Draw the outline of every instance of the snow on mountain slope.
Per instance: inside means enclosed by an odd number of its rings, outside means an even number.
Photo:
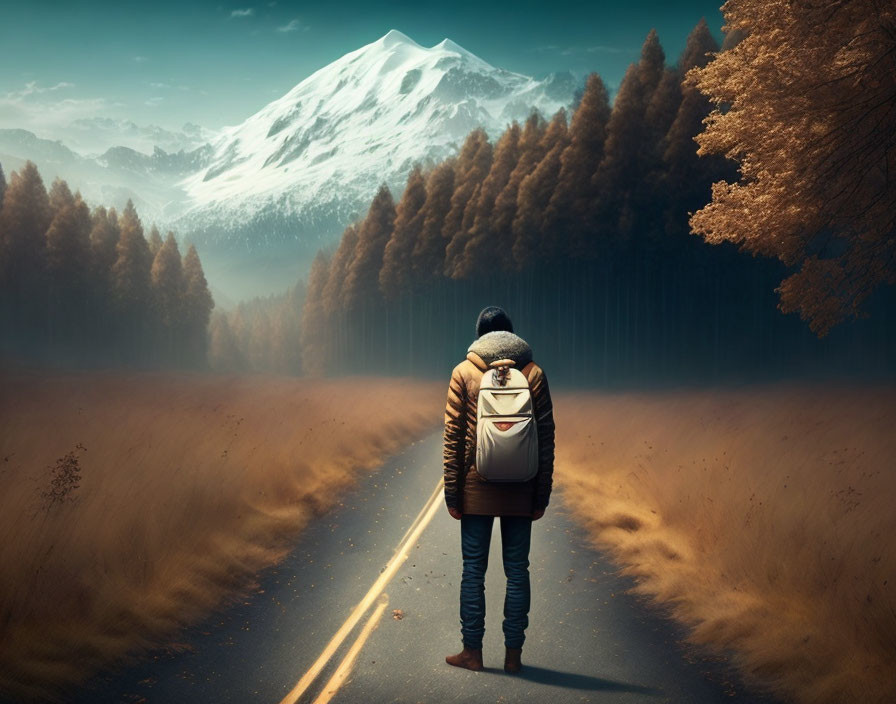
[[[439,159],[456,152],[466,135],[479,125],[495,138],[512,119],[523,120],[534,107],[547,117],[572,102],[576,83],[570,74],[542,81],[493,67],[448,39],[426,49],[395,29],[378,40],[352,52],[312,74],[279,99],[267,105],[239,125],[223,129],[211,143],[212,153],[207,166],[179,182],[187,196],[187,212],[178,224],[181,231],[206,232],[206,239],[240,239],[250,247],[263,245],[255,239],[277,236],[328,235],[320,230],[340,229],[354,216],[362,212],[382,181],[388,182],[397,199],[413,163]]]

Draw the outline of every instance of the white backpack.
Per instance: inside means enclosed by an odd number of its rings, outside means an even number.
[[[493,362],[482,378],[477,401],[476,470],[483,479],[490,482],[522,482],[533,478],[538,471],[538,442],[531,395],[528,381],[523,373],[513,368],[514,360],[504,359]]]

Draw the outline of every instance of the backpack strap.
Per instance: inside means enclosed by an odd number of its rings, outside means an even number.
[[[527,364],[520,370],[525,377],[526,377],[527,381],[530,381],[530,375],[535,365],[534,361],[531,361]]]

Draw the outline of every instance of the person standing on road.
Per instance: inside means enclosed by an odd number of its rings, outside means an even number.
[[[521,655],[530,604],[529,555],[532,522],[543,516],[551,495],[554,454],[554,425],[552,404],[546,376],[541,368],[534,363],[530,346],[514,332],[511,320],[503,309],[491,305],[482,310],[476,322],[476,340],[470,345],[465,359],[452,370],[444,418],[444,495],[449,514],[461,522],[461,546],[463,567],[460,590],[460,619],[463,650],[445,658],[449,664],[473,670],[483,669],[482,649],[485,621],[484,583],[494,518],[500,517],[503,566],[507,580],[504,608],[505,672],[518,672],[521,668]],[[536,474],[524,481],[490,481],[482,477],[477,466],[477,441],[483,444],[483,437],[477,438],[477,409],[483,376],[488,374],[489,385],[507,378],[509,368],[519,370],[522,376],[509,372],[512,378],[528,385],[530,404],[517,413],[530,413],[531,439],[510,441],[518,448],[525,442],[530,442],[527,458]],[[507,416],[512,422],[493,424],[511,433],[516,432],[517,417]],[[504,441],[499,431],[492,431],[496,437],[485,442],[498,446]]]

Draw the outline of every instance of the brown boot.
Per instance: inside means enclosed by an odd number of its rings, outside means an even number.
[[[455,655],[450,655],[445,658],[446,662],[451,665],[468,669],[475,671],[483,670],[482,650],[470,648],[464,646],[463,650],[459,653]]]
[[[522,667],[521,660],[521,654],[522,648],[511,648],[507,647],[506,651],[504,667],[505,671],[511,673],[516,673],[520,671]]]

